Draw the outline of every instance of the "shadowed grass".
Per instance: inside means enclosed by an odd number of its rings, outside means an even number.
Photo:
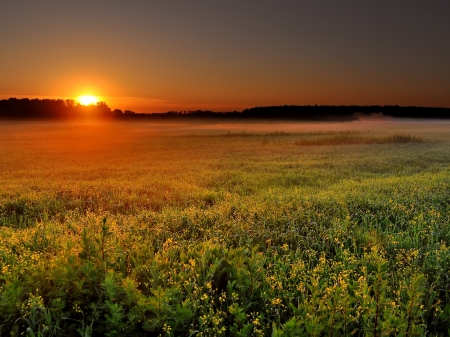
[[[413,135],[405,134],[396,134],[383,137],[368,136],[356,134],[348,133],[344,133],[328,137],[323,137],[311,139],[305,139],[299,140],[294,143],[297,145],[311,146],[330,145],[343,145],[366,144],[392,144],[401,143],[399,144],[408,143],[421,143],[425,141],[424,138]]]

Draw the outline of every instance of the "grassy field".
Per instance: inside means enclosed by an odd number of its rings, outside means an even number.
[[[58,336],[379,336],[448,336],[450,321],[450,124],[370,123],[299,124],[249,123],[214,124],[210,122],[163,123],[67,124],[1,122],[0,127],[0,329],[1,335]]]

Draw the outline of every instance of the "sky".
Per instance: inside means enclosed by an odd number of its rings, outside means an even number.
[[[0,6],[0,99],[12,97],[76,99],[79,95],[96,95],[112,108],[129,109],[138,112],[156,112],[204,109],[219,111],[241,110],[249,107],[271,105],[408,105],[450,107],[450,1],[397,0],[361,1],[332,0],[296,1],[281,0],[235,1],[194,0],[162,1],[113,0],[75,1],[22,0],[18,1],[3,1]]]

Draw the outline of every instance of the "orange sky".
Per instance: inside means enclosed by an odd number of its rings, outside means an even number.
[[[129,109],[139,112],[159,112],[173,110],[209,109],[217,111],[241,110],[251,106],[296,104],[347,105],[388,104],[450,107],[450,51],[449,42],[450,23],[446,15],[450,9],[449,2],[430,5],[418,0],[406,3],[349,1],[342,4],[329,0],[306,4],[295,1],[273,1],[215,3],[204,1],[190,3],[179,1],[159,3],[110,1],[106,3],[82,1],[70,4],[54,1],[7,2],[0,12],[0,98],[18,97],[41,98],[75,98],[81,95],[97,95],[112,108]]]

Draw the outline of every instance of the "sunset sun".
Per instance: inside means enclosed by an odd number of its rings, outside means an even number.
[[[87,96],[81,96],[77,99],[79,103],[86,106],[88,105],[92,105],[97,103],[98,102],[98,98],[95,96],[85,95]]]

